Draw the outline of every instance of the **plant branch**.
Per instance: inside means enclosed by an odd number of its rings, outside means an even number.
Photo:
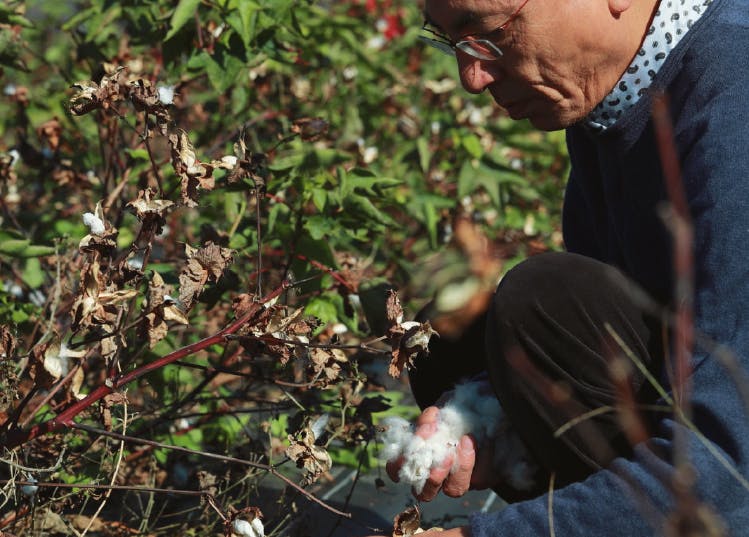
[[[108,379],[104,384],[99,386],[83,399],[74,403],[54,418],[26,430],[19,428],[13,428],[0,438],[0,443],[8,449],[12,449],[38,436],[72,426],[74,417],[107,395],[127,384],[151,372],[162,368],[187,356],[192,355],[213,345],[222,343],[226,340],[226,336],[233,334],[245,324],[253,319],[262,308],[264,303],[274,299],[285,291],[287,284],[284,283],[266,297],[262,301],[254,303],[247,313],[234,321],[214,335],[176,350],[162,357],[116,377]]]

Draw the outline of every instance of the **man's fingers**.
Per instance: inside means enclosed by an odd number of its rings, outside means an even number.
[[[393,461],[388,461],[385,465],[385,470],[392,480],[397,483],[401,479],[398,477],[398,473],[403,465],[403,457],[399,457]]]
[[[417,420],[415,434],[423,438],[427,438],[433,434],[436,430],[439,414],[439,408],[432,406],[424,410]]]
[[[453,462],[453,457],[449,456],[436,468],[432,469],[421,493],[415,496],[421,501],[430,501],[437,495],[442,487],[443,483],[448,476]]]
[[[471,436],[464,435],[461,439],[456,451],[457,462],[457,466],[453,472],[448,476],[443,486],[443,491],[445,495],[452,497],[458,497],[464,495],[469,489],[476,460],[475,441]]]

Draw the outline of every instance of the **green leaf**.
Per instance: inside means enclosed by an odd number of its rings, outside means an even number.
[[[13,257],[19,258],[40,257],[54,254],[55,250],[53,247],[38,245],[32,245],[30,240],[26,239],[8,239],[0,241],[0,255],[7,255]]]
[[[333,221],[321,215],[313,215],[305,219],[304,223],[304,227],[309,233],[311,238],[315,240],[320,240],[324,239],[332,234],[336,227]]]
[[[26,263],[26,265],[22,274],[23,279],[32,289],[36,289],[44,283],[44,274],[42,271],[41,264],[37,258],[30,258]]]
[[[427,139],[425,137],[421,137],[416,140],[416,144],[419,157],[420,166],[423,172],[428,172],[432,156],[432,152],[430,151]]]
[[[164,39],[166,41],[170,39],[193,17],[201,2],[201,0],[180,0],[172,15],[170,22],[170,29]]]
[[[356,195],[350,195],[344,202],[345,209],[352,211],[352,214],[363,216],[377,223],[389,226],[397,227],[397,223],[388,215],[379,210],[367,197]]]
[[[343,297],[339,294],[325,294],[318,297],[312,298],[309,302],[304,311],[305,315],[311,315],[321,320],[324,324],[333,323],[344,320],[343,309]]]
[[[461,140],[462,145],[470,155],[471,157],[476,158],[480,158],[484,152],[480,140],[476,135],[471,134],[463,137]]]
[[[312,191],[312,200],[314,204],[318,211],[323,212],[325,208],[327,200],[327,191],[321,188],[317,188]]]

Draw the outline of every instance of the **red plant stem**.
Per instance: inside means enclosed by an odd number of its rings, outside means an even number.
[[[667,98],[662,95],[653,100],[653,121],[668,194],[674,212],[671,225],[674,242],[675,302],[676,306],[674,334],[674,399],[680,410],[686,412],[689,390],[690,359],[694,339],[693,316],[694,265],[693,252],[693,231],[687,201],[682,182],[678,156],[675,148],[673,129],[670,118]]]
[[[283,293],[288,288],[288,283],[284,283],[261,301],[254,304],[252,308],[245,314],[214,335],[179,349],[160,358],[133,370],[108,380],[105,384],[99,386],[83,399],[76,402],[55,417],[41,424],[36,425],[27,430],[16,428],[10,430],[0,441],[0,445],[8,449],[12,449],[38,436],[72,426],[74,417],[87,408],[107,395],[150,372],[157,370],[178,360],[196,353],[215,344],[223,343],[226,336],[232,334],[249,321],[260,311],[262,304],[269,301]]]

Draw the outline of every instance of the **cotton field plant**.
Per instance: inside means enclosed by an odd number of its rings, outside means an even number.
[[[319,504],[333,516],[350,517],[348,506],[336,510],[313,492],[337,464],[375,465],[379,417],[398,398],[382,395],[377,371],[400,375],[437,333],[455,326],[491,289],[503,264],[535,251],[558,247],[558,197],[567,164],[559,135],[529,135],[479,97],[470,109],[491,118],[481,126],[461,112],[466,102],[444,90],[454,79],[454,66],[416,45],[421,14],[411,2],[312,3],[283,0],[158,1],[130,4],[97,0],[61,4],[13,0],[0,6],[0,280],[0,531],[23,534],[50,522],[86,535],[104,522],[130,533],[161,534],[294,535],[304,510]],[[440,293],[447,317],[442,327],[412,321],[416,310]],[[503,247],[490,258],[471,247],[488,237]],[[276,482],[274,496],[257,492],[267,480]]]

